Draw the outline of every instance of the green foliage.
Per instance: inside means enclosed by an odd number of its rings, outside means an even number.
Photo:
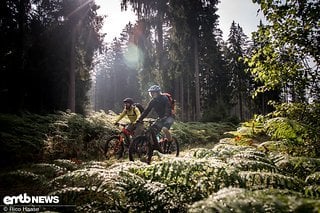
[[[179,202],[179,197],[175,196],[176,194],[171,191],[169,186],[163,183],[155,181],[150,182],[138,176],[131,173],[122,173],[124,176],[123,182],[118,182],[118,185],[125,190],[126,194],[125,195],[128,200],[128,205],[131,211],[136,212],[146,212],[152,210],[152,212],[172,211],[177,212],[185,212],[186,207],[183,203]]]
[[[246,188],[255,189],[276,188],[283,189],[287,189],[297,191],[302,191],[302,190],[304,186],[304,182],[301,180],[297,178],[283,175],[278,173],[268,172],[251,172],[243,171],[245,172],[240,172],[239,176],[242,178],[245,183]]]
[[[65,113],[61,112],[58,120],[51,124],[52,132],[47,138],[45,142],[44,153],[44,158],[47,159],[68,158],[87,159],[103,159],[101,148],[105,135],[109,135],[115,131],[114,128],[109,120],[107,120],[106,115],[100,112],[101,113],[94,114],[88,118],[78,114],[69,113]]]
[[[188,146],[195,142],[194,148],[182,151],[180,158],[155,152],[150,165],[138,161],[130,162],[126,160],[117,162],[108,160],[100,161],[87,161],[90,157],[98,159],[91,150],[94,146],[89,143],[96,143],[103,142],[103,137],[117,131],[110,122],[115,118],[102,112],[85,117],[75,114],[62,112],[49,118],[50,124],[45,125],[47,130],[45,143],[51,142],[51,147],[46,146],[45,153],[51,151],[51,155],[44,155],[53,161],[32,164],[20,165],[18,169],[4,170],[0,173],[1,182],[0,187],[14,194],[25,192],[34,195],[58,195],[62,204],[75,205],[72,209],[47,208],[47,210],[83,212],[112,212],[200,212],[204,211],[223,212],[229,212],[233,209],[238,212],[254,211],[259,212],[280,212],[319,211],[319,174],[320,163],[319,159],[308,156],[292,156],[296,153],[288,153],[288,146],[295,147],[301,147],[299,143],[284,144],[290,134],[279,134],[285,136],[275,141],[269,141],[259,144],[264,139],[267,132],[265,126],[276,129],[281,127],[281,123],[288,121],[281,119],[277,120],[273,118],[260,117],[245,123],[238,131],[223,135],[223,131],[230,131],[233,126],[228,124],[200,123],[183,123],[177,122],[174,126],[173,131],[176,136],[187,141],[183,145]],[[198,146],[212,141],[211,148],[203,148]],[[72,155],[72,149],[79,149],[79,155]],[[32,118],[28,121],[32,125]],[[202,143],[195,143],[198,139]],[[8,125],[11,119],[7,119]],[[254,139],[254,143],[248,142]],[[272,121],[276,124],[271,126]],[[233,138],[224,138],[228,136]]]
[[[288,190],[273,190],[275,189],[253,191],[237,188],[224,188],[218,192],[213,194],[208,198],[202,201],[196,202],[190,207],[189,212],[244,212],[248,212],[248,210],[251,212],[317,212],[320,207],[320,203],[318,200],[306,199],[300,194],[292,192]]]
[[[24,170],[20,169],[21,170],[16,170],[8,172],[2,173],[0,175],[1,180],[0,187],[1,188],[0,195],[8,195],[9,193],[13,195],[20,194],[23,192],[31,194],[35,194],[35,195],[43,193],[47,193],[48,188],[49,184],[48,185],[48,180],[45,175],[47,174],[43,173],[39,173],[37,174],[31,171]],[[42,170],[45,171],[47,170]]]
[[[312,104],[294,103],[284,104],[286,103],[278,104],[271,104],[275,107],[275,111],[265,116],[260,115],[255,117],[249,121],[242,123],[240,127],[235,131],[229,133],[235,136],[234,141],[236,144],[243,145],[250,145],[258,147],[259,150],[270,151],[276,151],[284,153],[289,153],[295,155],[302,156],[307,154],[311,157],[316,157],[320,156],[319,147],[320,147],[319,140],[320,123],[319,110],[319,104],[314,103]]]
[[[320,188],[319,184],[315,185],[309,185],[305,187],[305,194],[310,197],[313,198],[319,199],[320,197]]]
[[[180,195],[180,202],[183,201],[189,203],[203,198],[225,186],[234,185],[240,185],[237,180],[236,171],[232,169],[223,163],[202,159],[195,160],[193,159],[181,159],[179,160],[171,160],[160,162],[149,167],[139,169],[133,172],[142,177],[151,181],[160,181],[163,183],[167,184],[171,191]]]
[[[316,171],[318,172],[313,173],[310,175],[306,177],[306,183],[309,184],[316,184],[320,185],[320,171]]]
[[[319,158],[301,157],[294,157],[286,155],[282,155],[282,159],[277,160],[276,165],[280,172],[285,175],[295,176],[304,179],[308,176],[316,172],[320,171],[320,160]]]
[[[42,153],[42,149],[46,136],[50,131],[50,123],[55,121],[58,117],[55,115],[50,115],[44,116],[26,113],[20,116],[8,114],[0,114],[0,144],[1,148],[0,153],[0,165],[11,165],[23,163],[27,160],[27,162],[33,162],[41,159]]]
[[[198,122],[191,122],[187,123],[181,122],[175,122],[172,128],[172,132],[177,138],[180,144],[186,146],[190,146],[192,147],[198,144],[211,143],[216,143],[222,138],[227,137],[227,135],[223,133],[231,130],[235,128],[234,124],[228,123],[218,123],[210,122],[206,123]]]
[[[273,172],[277,171],[277,169],[273,162],[266,157],[267,156],[263,156],[259,155],[262,153],[255,151],[252,151],[248,152],[241,152],[232,156],[233,157],[227,161],[236,168],[237,168],[243,171],[259,171],[257,172],[268,171]]]
[[[302,144],[303,142],[303,137],[306,130],[302,125],[295,121],[290,119],[281,117],[276,117],[278,118],[273,118],[268,120],[265,125],[265,130],[268,135],[273,139],[277,140],[281,140],[285,139],[293,142]]]
[[[283,1],[253,0],[260,5],[260,7],[268,22],[265,26],[261,25],[256,33],[254,33],[253,38],[255,44],[253,48],[252,53],[247,60],[251,72],[254,76],[257,82],[262,82],[263,85],[256,92],[262,92],[273,89],[285,89],[292,98],[294,102],[306,102],[307,98],[305,94],[306,89],[308,89],[308,96],[317,99],[319,98],[319,87],[316,82],[320,81],[318,73],[319,67],[319,33],[319,19],[317,14],[320,8],[319,4],[315,1],[299,1],[291,0]],[[311,78],[305,76],[312,76]]]
[[[284,117],[287,124],[287,136],[281,138],[290,139],[299,142],[303,142],[300,152],[304,152],[310,155],[315,157],[320,155],[320,140],[319,136],[320,128],[320,105],[317,103],[308,104],[298,103],[291,103],[287,104],[283,103],[281,104],[273,104],[276,110],[268,115],[270,118],[277,117]],[[281,121],[278,126],[282,126]],[[282,127],[278,128],[282,130]]]
[[[206,210],[225,212],[227,208],[233,208],[240,212],[251,211],[263,212],[268,211],[274,212],[279,210],[290,211],[298,209],[319,209],[319,201],[312,200],[319,197],[319,187],[316,185],[320,175],[316,171],[318,161],[314,160],[313,169],[307,169],[312,162],[306,161],[294,167],[306,168],[305,178],[293,177],[297,170],[285,171],[286,166],[278,166],[285,159],[283,155],[272,155],[264,153],[251,146],[242,146],[226,143],[225,139],[211,149],[200,148],[191,150],[185,156],[177,158],[168,155],[160,160],[153,159],[153,163],[149,165],[142,162],[127,162],[115,163],[110,166],[109,162],[90,161],[78,164],[65,160],[56,160],[51,164],[34,164],[17,171],[2,174],[1,178],[7,182],[11,181],[19,182],[15,174],[24,174],[22,180],[24,184],[22,189],[15,184],[14,190],[24,190],[33,185],[35,181],[43,183],[38,187],[46,186],[44,192],[53,195],[58,195],[62,204],[75,205],[74,212],[93,211],[118,211],[143,212],[152,210],[154,212],[166,211],[183,212],[198,212],[201,205]]]
[[[102,112],[94,113],[87,117],[77,114],[62,112],[45,116],[26,113],[21,116],[5,114],[0,114],[0,143],[1,147],[0,156],[0,165],[11,165],[38,161],[43,160],[47,161],[60,158],[95,159],[103,159],[101,146],[107,136],[117,131],[111,122],[111,118],[106,114]]]

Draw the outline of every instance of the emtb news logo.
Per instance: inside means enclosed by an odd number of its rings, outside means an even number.
[[[58,204],[59,202],[59,196],[28,196],[27,193],[26,193],[15,196],[6,196],[3,198],[3,202],[5,205],[24,204]]]

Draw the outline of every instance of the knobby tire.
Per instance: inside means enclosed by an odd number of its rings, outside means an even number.
[[[179,147],[180,149],[179,144],[177,138],[173,137],[172,136],[172,141],[170,142],[164,142],[160,145],[162,149],[164,154],[174,154],[175,152],[175,156],[178,157],[179,155],[179,150],[180,152]]]
[[[105,144],[104,151],[106,159],[109,159],[114,156],[115,157],[118,159],[119,159],[123,156],[124,152],[124,145],[123,143],[119,141],[119,135],[114,135],[107,139]]]
[[[130,161],[134,161],[136,159],[140,159],[140,161],[144,161],[148,163],[148,164],[151,162],[152,152],[151,144],[146,136],[138,136],[132,141],[129,147],[129,159]]]

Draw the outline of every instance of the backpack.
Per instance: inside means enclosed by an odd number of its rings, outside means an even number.
[[[164,95],[169,99],[170,107],[171,105],[171,109],[173,116],[175,113],[175,101],[172,96],[171,94],[167,93],[162,93],[162,95]]]
[[[138,103],[134,103],[133,105],[135,108],[136,106],[142,115],[143,110],[144,112],[144,106],[143,108],[142,104]]]

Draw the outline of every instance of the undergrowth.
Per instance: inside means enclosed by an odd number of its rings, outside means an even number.
[[[59,195],[59,204],[73,207],[44,208],[43,211],[70,212],[257,212],[320,212],[320,162],[316,151],[308,153],[309,148],[305,147],[315,139],[309,130],[307,124],[294,117],[277,114],[256,117],[252,120],[242,124],[236,131],[230,131],[235,127],[229,124],[201,123],[184,123],[176,122],[172,131],[185,148],[180,157],[165,155],[155,152],[150,165],[139,161],[131,162],[126,159],[119,161],[103,159],[97,148],[104,136],[108,136],[118,131],[112,124],[114,116],[99,112],[86,117],[68,113],[37,118],[42,121],[38,128],[36,139],[42,146],[42,158],[37,162],[24,164],[10,170],[5,170],[0,173],[0,195],[15,195],[26,193],[33,195]],[[8,140],[9,136],[18,138],[9,126],[6,131],[2,130],[1,136]],[[29,120],[24,127],[30,129],[36,126]],[[21,122],[20,118],[15,118],[16,125]]]

